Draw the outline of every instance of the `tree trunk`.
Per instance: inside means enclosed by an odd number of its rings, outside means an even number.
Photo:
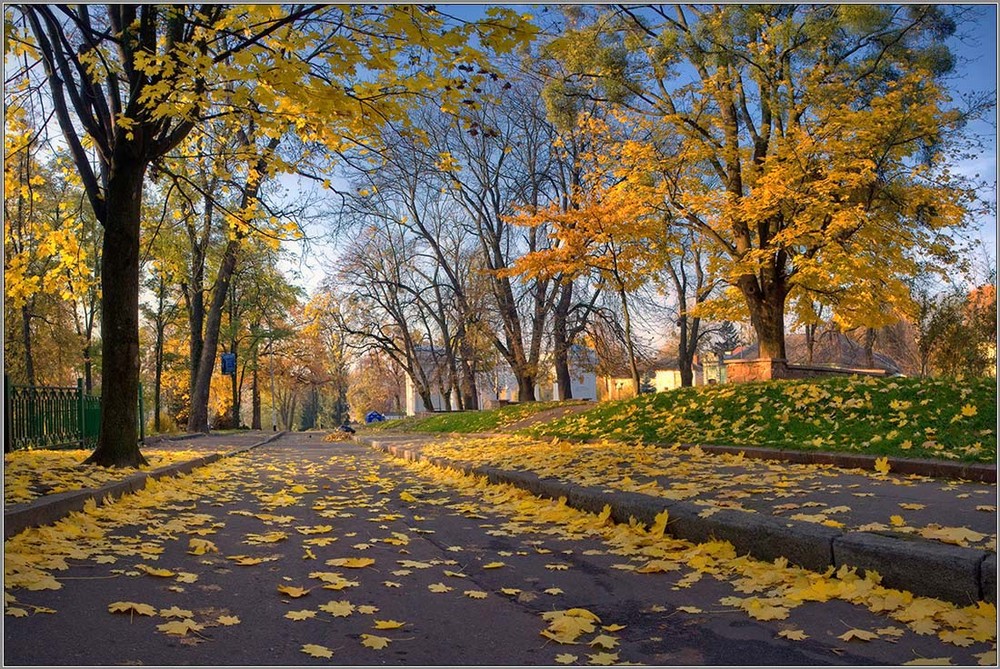
[[[518,389],[518,402],[531,402],[536,401],[535,392],[534,392],[536,380],[534,375],[523,372],[517,375]]]
[[[33,356],[31,344],[31,314],[29,309],[26,305],[21,307],[22,325],[22,332],[24,349],[25,371],[26,381],[27,385],[34,386],[36,382],[35,378]]]
[[[258,375],[257,360],[257,356],[255,352],[255,359],[252,374],[252,413],[251,428],[255,430],[262,430],[261,413],[261,399]]]
[[[750,275],[744,275],[737,281],[737,285],[746,300],[750,315],[751,324],[757,336],[759,347],[758,357],[766,359],[786,359],[784,320],[786,290],[783,285],[772,281],[758,282],[757,277]]]
[[[560,286],[560,295],[555,307],[553,318],[553,355],[558,396],[554,399],[563,400],[573,399],[572,390],[572,381],[569,369],[569,350],[570,344],[567,333],[569,312],[572,300],[573,282],[569,281]]]
[[[807,363],[812,364],[814,360],[814,352],[816,340],[816,333],[818,326],[817,324],[805,324],[805,335],[807,350]]]
[[[101,424],[96,449],[85,462],[103,466],[136,467],[147,463],[139,448],[137,429],[137,411],[139,368],[139,338],[138,334],[140,225],[143,181],[147,162],[126,154],[124,149],[116,152],[109,175],[106,197],[106,216],[102,254],[101,288],[102,292],[102,364]]]
[[[629,364],[635,395],[637,398],[641,393],[641,377],[638,368],[637,359],[632,337],[632,329],[630,313],[628,308],[627,295],[623,288],[619,288],[619,296],[622,302],[623,312],[623,317],[624,335]]]
[[[877,336],[877,331],[873,328],[865,328],[864,341],[864,348],[866,364],[869,369],[873,369],[875,366],[874,353],[873,349]]]
[[[163,359],[163,329],[161,324],[157,324],[157,335],[154,354],[155,364],[154,391],[154,432],[158,433],[161,432],[161,397],[162,381]]]
[[[196,380],[191,397],[191,405],[188,426],[190,432],[208,432],[208,407],[211,379],[215,363],[223,308],[229,292],[229,283],[236,265],[238,248],[241,243],[237,240],[231,240],[226,248],[215,285],[212,292],[212,297],[205,324],[205,332]]]

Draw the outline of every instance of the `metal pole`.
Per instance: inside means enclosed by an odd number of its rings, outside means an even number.
[[[276,432],[277,430],[276,408],[275,399],[274,383],[273,360],[273,333],[272,333],[270,350],[269,363],[270,370],[269,373],[270,377],[271,397],[272,419],[272,431]]]

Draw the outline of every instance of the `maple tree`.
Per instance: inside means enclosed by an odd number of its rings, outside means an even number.
[[[147,168],[165,157],[209,117],[243,117],[255,117],[270,144],[292,130],[301,140],[334,150],[371,134],[377,119],[399,117],[410,99],[436,86],[456,61],[475,59],[470,34],[501,50],[513,48],[526,34],[515,13],[495,8],[485,23],[451,26],[431,7],[251,6],[162,7],[158,6],[57,7],[17,6],[7,43],[29,53],[44,66],[52,108],[96,218],[104,228],[101,275],[102,289],[102,425],[92,461],[109,466],[142,462],[136,439],[135,409],[138,379],[139,216]],[[265,168],[254,159],[249,162],[243,207],[230,222],[238,231],[256,214],[256,192]],[[192,421],[200,426],[207,383],[201,374],[194,388]],[[85,146],[95,147],[100,167],[95,171]],[[219,295],[225,296],[224,280],[215,285]],[[434,53],[447,56],[427,66]],[[201,353],[214,359],[213,345]]]
[[[876,325],[886,312],[881,305],[906,302],[905,277],[914,271],[919,252],[947,262],[951,244],[946,231],[962,224],[972,198],[963,181],[947,171],[947,153],[965,115],[950,105],[939,78],[952,67],[952,58],[939,41],[954,31],[954,20],[937,7],[733,6],[708,11],[696,6],[614,7],[603,12],[600,19],[569,29],[548,46],[573,75],[552,93],[556,98],[601,95],[636,117],[645,134],[638,140],[624,142],[616,157],[622,182],[650,187],[647,215],[666,228],[689,228],[726,260],[717,269],[730,285],[730,294],[715,301],[715,316],[748,313],[760,344],[760,357],[784,358],[784,316],[787,300],[797,292],[807,293],[861,324]]]

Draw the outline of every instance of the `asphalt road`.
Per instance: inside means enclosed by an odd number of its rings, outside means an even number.
[[[575,655],[574,663],[607,662],[670,665],[737,665],[898,664],[915,659],[949,657],[954,664],[975,664],[989,643],[960,647],[905,629],[905,625],[843,601],[807,602],[782,620],[759,621],[718,601],[740,593],[725,578],[691,578],[691,570],[641,574],[619,568],[626,560],[609,541],[550,508],[551,523],[538,516],[535,501],[497,495],[497,489],[456,488],[443,478],[353,443],[324,443],[315,435],[291,435],[276,442],[201,469],[178,484],[164,483],[91,513],[95,526],[73,518],[58,531],[31,531],[5,544],[5,566],[20,564],[24,556],[76,551],[62,570],[48,569],[63,587],[54,591],[4,587],[25,617],[4,616],[4,665],[381,665],[551,665]],[[540,635],[551,623],[543,613],[582,608],[601,618],[571,646]],[[870,629],[902,627],[902,636],[865,642],[837,639],[851,628]],[[108,612],[113,602],[148,604],[159,612],[156,616]],[[201,626],[179,637],[157,627],[185,619]],[[217,550],[195,556],[191,539],[209,540]],[[780,630],[803,630],[808,638],[797,641],[777,637]],[[302,650],[308,643],[323,647],[332,657],[313,657]],[[401,621],[401,628],[379,630],[376,621]],[[296,598],[278,586],[309,590]],[[166,569],[170,575],[150,575],[146,569]]]

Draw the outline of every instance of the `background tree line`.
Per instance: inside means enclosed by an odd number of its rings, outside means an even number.
[[[344,419],[349,408],[399,410],[405,374],[427,409],[478,409],[483,378],[508,373],[521,401],[535,400],[536,385],[551,382],[569,399],[572,350],[579,343],[598,351],[602,371],[626,370],[638,392],[643,364],[665,340],[686,384],[692,383],[695,354],[712,355],[753,340],[763,356],[785,357],[785,330],[804,330],[812,352],[824,331],[854,332],[867,353],[890,352],[914,374],[995,374],[995,260],[972,272],[959,238],[982,207],[982,187],[948,168],[976,146],[967,124],[993,112],[991,93],[956,103],[947,92],[957,61],[942,43],[967,20],[961,8],[925,6],[604,6],[541,10],[533,17],[493,7],[474,21],[432,7],[262,6],[152,6],[8,7],[5,14],[6,60],[19,65],[5,88],[5,358],[13,382],[68,384],[77,376],[101,391],[105,420],[94,461],[109,465],[136,462],[134,405],[141,370],[157,429],[270,424],[262,406],[274,407],[278,425],[305,427]],[[309,297],[276,269],[286,244],[320,225],[329,226],[338,254],[323,286]],[[237,353],[237,375],[217,374],[222,351]],[[975,277],[975,291],[946,283],[960,271]],[[317,188],[290,190],[289,174]]]

